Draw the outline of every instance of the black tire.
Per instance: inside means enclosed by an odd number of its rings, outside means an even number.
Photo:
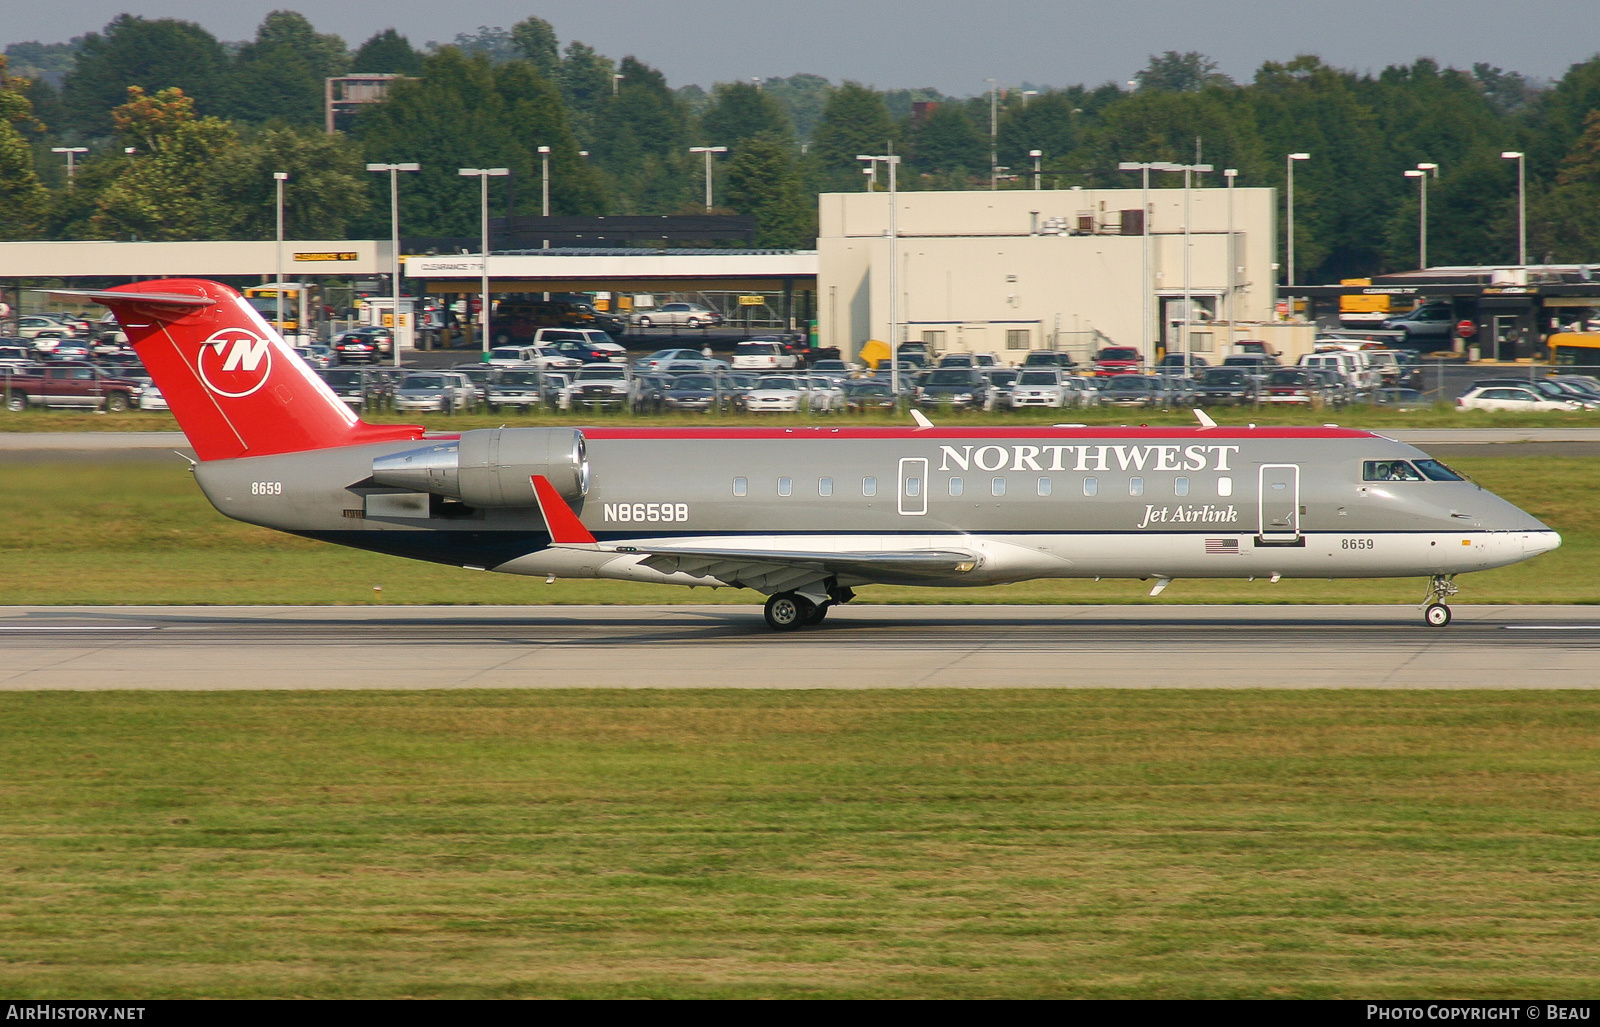
[[[27,399],[25,395],[21,393],[13,393],[6,402],[6,406],[7,410],[14,413],[26,411],[27,406]]]
[[[781,632],[793,631],[807,624],[814,611],[813,603],[793,592],[781,592],[772,595],[767,599],[764,609],[764,617],[770,629]]]
[[[106,411],[109,413],[122,413],[128,411],[130,407],[128,396],[123,393],[113,393],[106,398]]]
[[[685,319],[685,326],[691,329],[695,329],[701,327],[701,322],[698,318],[690,317]]]
[[[1452,616],[1449,607],[1440,603],[1433,603],[1426,608],[1424,616],[1427,625],[1433,627],[1445,627],[1451,622]]]
[[[806,626],[813,626],[821,624],[826,617],[828,611],[832,604],[831,602],[826,602],[815,606],[811,614],[806,620]]]
[[[636,322],[637,327],[644,329],[651,327],[651,321],[649,317],[645,316],[640,316]]]

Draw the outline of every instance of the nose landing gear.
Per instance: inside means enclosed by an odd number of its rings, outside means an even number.
[[[1424,618],[1427,625],[1435,627],[1447,626],[1452,618],[1450,609],[1442,600],[1458,594],[1459,588],[1451,579],[1451,575],[1434,575],[1430,580],[1428,590],[1424,598]]]

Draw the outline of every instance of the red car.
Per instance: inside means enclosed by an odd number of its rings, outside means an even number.
[[[1096,354],[1091,372],[1098,376],[1108,376],[1124,374],[1138,373],[1142,371],[1142,356],[1139,350],[1133,347],[1105,347]]]

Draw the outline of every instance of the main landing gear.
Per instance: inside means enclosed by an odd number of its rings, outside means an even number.
[[[1424,618],[1427,625],[1435,627],[1442,627],[1450,624],[1452,616],[1450,609],[1442,600],[1458,594],[1459,588],[1448,575],[1435,575],[1430,580],[1429,587],[1424,599]]]
[[[776,631],[792,631],[805,626],[814,626],[822,623],[830,607],[846,603],[855,597],[851,589],[834,588],[829,590],[829,599],[819,603],[795,592],[779,592],[768,597],[764,609],[764,617],[769,627]]]

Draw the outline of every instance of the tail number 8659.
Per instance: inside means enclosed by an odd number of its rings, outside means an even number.
[[[1341,540],[1341,547],[1345,550],[1371,550],[1375,548],[1374,540],[1370,538],[1346,538]]]
[[[258,496],[281,495],[283,491],[283,483],[278,481],[252,481],[251,486],[251,495]]]

